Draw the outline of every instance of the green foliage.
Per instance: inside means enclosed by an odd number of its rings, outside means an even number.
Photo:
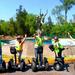
[[[26,26],[27,30],[28,28],[28,32],[26,32],[30,35],[33,35],[31,34],[35,33],[36,29],[37,25],[36,27],[36,22],[35,15],[31,14],[28,14],[26,20],[26,24],[25,22]]]
[[[21,34],[25,34],[26,30],[26,26],[25,25],[27,13],[25,9],[22,9],[22,6],[20,5],[18,10],[17,8],[16,19],[18,28],[21,28],[16,30],[19,31],[16,33]]]
[[[56,25],[53,27],[51,32],[53,32],[51,33],[60,37],[68,37],[68,33],[67,35],[68,32],[73,33],[73,29],[74,29],[73,25],[70,25],[70,23],[65,23],[62,25]]]
[[[9,19],[9,21],[0,20],[0,35],[11,35],[12,36],[18,34],[24,35],[25,33],[29,35],[27,36],[32,36],[36,31],[37,30],[36,21],[36,15],[28,13],[25,9],[21,8],[23,7],[21,5],[18,10],[17,8],[16,15],[16,19],[15,20],[12,18]],[[43,24],[41,27],[44,34],[48,36],[53,37],[56,35],[60,37],[68,37],[67,33],[70,32],[74,38],[75,36],[74,37],[75,33],[75,23],[68,23],[64,22],[64,20],[62,16],[61,17],[61,12],[59,16],[58,12],[57,14],[55,10],[54,14],[55,12],[58,16],[58,18],[59,18],[61,23],[58,23],[54,25],[52,21],[50,15],[48,18],[48,22]]]
[[[7,35],[8,27],[8,23],[4,21],[2,22],[1,23],[1,34]]]

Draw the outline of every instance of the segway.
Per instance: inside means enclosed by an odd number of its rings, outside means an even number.
[[[36,58],[33,58],[32,61],[32,66],[31,64],[32,71],[42,70],[43,69],[48,70],[49,66],[48,62],[46,57],[43,57],[45,58],[41,60],[43,60],[41,66],[40,63],[40,59],[39,60],[37,59],[36,61]],[[43,47],[41,46],[37,48],[37,53],[40,58],[40,53],[41,55],[43,52]],[[37,62],[37,60],[38,60],[38,61]]]
[[[8,63],[8,70],[12,70],[10,71],[20,69],[22,71],[24,71],[25,67],[25,62],[23,58],[20,63],[17,63],[17,58],[16,54],[17,52],[15,48],[16,47],[10,47],[10,53],[13,54],[14,54],[14,59],[10,59]]]
[[[36,60],[35,58],[32,58],[31,68],[33,72],[36,72],[37,71],[37,67]]]
[[[2,58],[2,48],[0,48],[0,71],[5,72],[6,70],[6,64],[4,60]]]
[[[41,67],[38,63],[37,61],[36,63],[36,58],[34,58],[32,59],[31,68],[33,72],[36,72],[38,70],[43,69],[48,70],[49,66],[47,59],[48,58],[44,58],[43,65]]]
[[[53,66],[56,71],[60,71],[64,69],[64,58],[56,57],[55,62]]]
[[[57,56],[59,57],[55,57],[55,62],[53,66],[56,71],[63,70],[64,68],[64,58],[61,56]],[[49,49],[52,51],[54,51],[54,47],[51,43],[49,46]],[[65,48],[58,48],[62,50],[61,51],[65,50],[63,49]]]

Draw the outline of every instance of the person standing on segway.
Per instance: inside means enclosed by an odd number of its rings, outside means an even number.
[[[63,58],[62,57],[62,50],[64,50],[64,48],[59,42],[59,40],[57,36],[56,35],[52,41],[53,47],[54,47],[55,57]]]
[[[52,43],[49,47],[53,52],[54,50],[55,56],[55,58],[54,69],[58,71],[61,70],[65,69],[64,68],[64,58],[62,56],[62,52],[64,49],[65,48],[61,45],[57,36],[56,35],[52,41]]]
[[[24,36],[23,40],[21,36],[17,36],[17,41],[15,45],[16,50],[18,54],[18,60],[20,64],[21,60],[21,56],[23,51],[23,45],[24,41],[27,36],[25,33],[25,38]]]
[[[44,38],[42,37],[42,33],[40,32],[38,32],[37,35],[34,36],[35,40],[35,46],[34,44],[35,51],[36,63],[38,66],[38,57],[40,62],[39,66],[42,66],[43,62],[43,44]]]

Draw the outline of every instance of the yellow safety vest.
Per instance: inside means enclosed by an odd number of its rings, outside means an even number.
[[[60,52],[59,48],[63,48],[63,46],[58,42],[60,41],[55,42],[53,39],[52,43],[54,46],[54,50],[57,54],[58,53]]]
[[[17,42],[15,47],[16,47],[17,52],[18,51],[22,51],[22,45],[19,44],[21,43]]]
[[[40,46],[44,46],[43,45],[44,38],[42,37],[36,36],[35,42],[35,46],[34,44],[35,48]]]

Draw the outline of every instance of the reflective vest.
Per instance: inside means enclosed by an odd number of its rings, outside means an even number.
[[[17,51],[22,51],[22,44],[21,46],[19,42],[16,42],[16,46],[15,47]]]
[[[44,46],[43,45],[44,38],[42,37],[36,36],[35,43],[35,48],[40,46]]]
[[[54,47],[54,51],[57,53],[61,52],[60,51],[59,47],[60,48],[64,48],[63,47],[59,42],[60,41],[55,42],[53,39],[52,43]]]

